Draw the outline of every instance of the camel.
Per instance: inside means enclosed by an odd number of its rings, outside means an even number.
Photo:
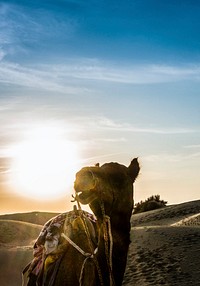
[[[78,215],[71,225],[76,225],[71,230],[71,232],[67,231],[67,236],[62,232],[61,237],[65,250],[62,255],[57,261],[53,271],[55,274],[53,280],[51,276],[47,277],[41,284],[31,284],[29,285],[56,286],[103,286],[118,286],[122,285],[124,275],[126,266],[128,250],[130,242],[130,220],[133,209],[133,185],[140,171],[140,167],[137,158],[131,160],[131,164],[127,167],[118,163],[107,163],[101,166],[97,165],[90,167],[85,167],[76,173],[76,178],[74,184],[75,196],[79,209],[75,211]],[[87,212],[81,210],[81,204],[88,205],[96,217],[96,222],[88,219]]]

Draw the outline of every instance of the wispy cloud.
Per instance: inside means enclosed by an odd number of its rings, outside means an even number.
[[[135,126],[129,123],[120,123],[113,120],[109,118],[103,117],[96,117],[91,120],[91,119],[92,118],[88,119],[88,123],[90,126],[94,126],[99,128],[111,130],[116,130],[122,132],[127,132],[144,133],[163,134],[176,134],[195,133],[200,131],[198,129],[186,128],[181,128],[175,127],[171,128],[156,128],[158,127],[150,128],[152,127],[147,128]],[[83,118],[82,121],[83,123]]]
[[[115,63],[107,62],[96,59],[75,59],[68,62],[64,65],[52,65],[52,72],[56,73],[58,76],[63,77],[63,76],[72,78],[76,79],[89,80],[103,81],[108,82],[114,82],[132,84],[145,84],[154,83],[171,82],[185,80],[200,80],[200,65],[174,66],[150,64],[142,65],[125,65],[120,66]],[[48,67],[42,66],[46,69]]]
[[[200,152],[195,152],[197,153],[188,154],[184,153],[174,154],[169,154],[165,153],[159,154],[154,154],[142,157],[144,161],[153,162],[159,162],[157,163],[163,162],[164,165],[167,162],[175,163],[176,162],[183,162],[184,160],[199,159],[200,155]]]
[[[8,173],[10,168],[10,163],[11,159],[6,157],[0,157],[0,175]]]
[[[18,85],[20,86],[33,88],[37,90],[39,89],[42,90],[54,91],[62,93],[72,93],[72,94],[80,92],[80,88],[78,87],[74,87],[69,84],[67,85],[61,82],[60,84],[60,81],[56,74],[50,69],[45,70],[35,69],[37,68],[24,67],[18,64],[11,63],[5,62],[1,62],[0,65],[0,82],[12,85]]]
[[[132,84],[149,84],[156,83],[171,82],[185,80],[200,80],[200,65],[192,66],[194,65],[182,67],[176,66],[158,65],[152,64],[142,65],[126,66],[122,66],[118,67],[111,64],[106,63],[102,63],[92,64],[88,62],[87,64],[79,65],[80,66],[75,65],[67,67],[65,67],[65,72],[69,74],[69,69],[72,77],[88,80],[95,80],[109,82],[114,82]]]
[[[105,158],[109,158],[112,157],[116,158],[116,155],[120,155],[126,153],[124,152],[118,152],[114,153],[109,153],[102,155],[95,156],[89,157],[85,159],[82,160],[82,162],[94,162],[95,159],[97,161]]]
[[[159,66],[154,65],[125,67],[115,67],[106,63],[102,63],[95,61],[88,60],[87,62],[79,62],[77,60],[69,62],[62,65],[39,65],[25,66],[10,62],[0,61],[0,82],[12,85],[17,85],[39,89],[50,90],[60,92],[79,93],[77,92],[83,91],[83,86],[87,91],[87,84],[92,81],[103,82],[130,84],[143,84],[168,82],[186,80],[200,80],[200,66],[187,67],[183,68],[179,67]]]
[[[53,38],[54,41],[61,37],[66,40],[72,36],[76,29],[77,25],[75,19],[68,17],[65,21],[59,18],[59,15],[57,15],[51,11],[40,9],[29,9],[16,4],[12,4],[0,3],[0,60],[7,55],[13,55],[20,52],[27,53],[31,46],[36,44],[38,48],[42,43],[47,42]]]
[[[169,127],[165,127],[161,128],[157,126],[153,127],[149,126],[149,127],[145,125],[145,127],[141,126],[135,125],[129,122],[116,121],[109,117],[93,115],[88,116],[71,116],[67,121],[69,125],[73,126],[74,132],[85,132],[85,125],[89,131],[94,133],[99,132],[104,132],[102,133],[108,132],[108,134],[117,131],[120,136],[116,138],[110,137],[99,138],[100,141],[104,140],[104,142],[111,140],[124,141],[126,141],[126,134],[137,133],[151,134],[164,135],[177,135],[182,134],[199,133],[200,131],[199,129],[191,128]],[[93,141],[94,143],[94,138]]]
[[[183,147],[185,148],[193,149],[200,148],[200,144],[195,144],[191,145],[187,145]]]

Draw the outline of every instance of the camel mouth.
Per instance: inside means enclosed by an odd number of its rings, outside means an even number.
[[[84,205],[89,204],[97,198],[97,197],[94,191],[92,190],[83,190],[85,191],[80,191],[76,192],[78,196],[80,203],[84,204],[86,204]]]

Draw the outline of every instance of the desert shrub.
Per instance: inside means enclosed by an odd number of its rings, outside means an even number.
[[[162,200],[160,199],[160,195],[152,195],[152,196],[148,198],[145,201],[141,201],[135,204],[134,210],[133,212],[134,214],[148,211],[153,210],[160,208],[166,207],[167,201]]]

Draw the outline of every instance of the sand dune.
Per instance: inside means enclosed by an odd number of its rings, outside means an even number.
[[[170,225],[178,222],[193,215],[200,213],[200,200],[196,200],[198,201],[193,201],[175,205],[168,206],[164,208],[146,212],[133,215],[131,221],[131,225],[134,226],[163,225]]]
[[[40,212],[36,211],[34,212],[22,213],[18,213],[10,214],[0,215],[0,219],[3,220],[11,220],[27,222],[39,225],[43,225],[51,218],[57,215],[59,213],[45,212]]]
[[[3,247],[9,247],[28,246],[33,245],[33,241],[38,235],[41,229],[40,225],[33,224],[24,222],[11,220],[0,220],[0,246]]]
[[[185,286],[187,285],[196,286],[200,285],[200,222],[200,201],[196,201],[168,207],[162,209],[135,215],[132,218],[132,225],[131,238],[132,242],[130,246],[127,268],[123,285],[136,286],[165,285],[172,286],[176,285]]]
[[[21,274],[22,270],[27,263],[31,260],[33,256],[32,252],[32,248],[34,241],[38,235],[40,231],[42,226],[25,222],[13,220],[0,220],[0,286],[16,286],[21,285]]]
[[[188,285],[195,286],[200,286],[200,204],[200,200],[171,206],[165,208],[144,213],[133,215],[131,222],[132,227],[131,232],[131,241],[126,271],[124,279],[123,285],[134,286],[157,286],[162,285],[173,286],[177,285],[184,286]],[[32,259],[32,252],[31,248],[33,241],[37,236],[41,228],[41,225],[27,223],[5,219],[0,221],[0,286],[16,286],[21,285],[21,270]],[[40,222],[40,214],[43,219],[47,214],[38,212],[36,216],[32,214],[29,218],[33,222],[35,216]],[[23,213],[19,216],[23,218]],[[25,219],[27,214],[24,214]]]
[[[124,281],[124,285],[172,285],[178,285],[182,286],[187,285],[200,285],[200,271],[199,267],[200,257],[199,258],[200,250],[200,229],[192,227],[174,227],[166,226],[164,227],[149,227],[132,230],[132,243],[130,249],[127,269]]]

